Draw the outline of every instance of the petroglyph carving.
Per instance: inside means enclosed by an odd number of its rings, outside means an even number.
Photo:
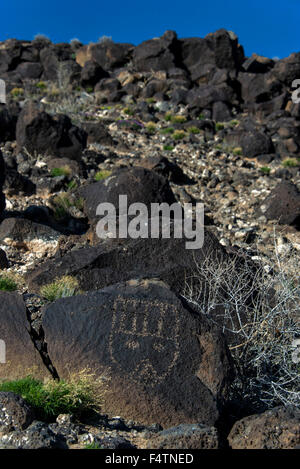
[[[120,368],[128,371],[132,379],[153,386],[164,380],[174,366],[179,356],[179,345],[178,341],[179,325],[179,317],[178,312],[175,306],[159,301],[149,302],[138,299],[127,299],[119,297],[114,301],[112,327],[110,335],[109,344],[111,359]]]

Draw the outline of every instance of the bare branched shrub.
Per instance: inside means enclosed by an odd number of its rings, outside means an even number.
[[[279,405],[300,405],[300,360],[295,360],[295,342],[300,336],[300,312],[299,253],[292,251],[279,255],[276,244],[274,258],[266,264],[248,259],[237,254],[228,258],[218,259],[212,255],[196,266],[194,275],[187,279],[183,294],[184,298],[191,303],[196,310],[222,329],[225,335],[238,371],[235,387],[243,398],[257,408],[269,408]]]
[[[108,45],[113,43],[112,37],[110,36],[102,35],[104,36],[101,36],[98,40],[98,41],[100,44],[104,44]]]

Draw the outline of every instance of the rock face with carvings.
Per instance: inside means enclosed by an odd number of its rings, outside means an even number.
[[[79,370],[87,366],[109,378],[108,387],[103,410],[108,413],[125,417],[146,424],[159,423],[165,427],[186,423],[201,423],[213,426],[220,416],[220,410],[227,397],[228,388],[232,375],[232,366],[224,339],[206,320],[192,311],[175,296],[164,283],[156,280],[132,281],[123,284],[115,285],[102,290],[57,301],[44,308],[43,327],[50,357],[60,377],[68,376],[68,369]]]

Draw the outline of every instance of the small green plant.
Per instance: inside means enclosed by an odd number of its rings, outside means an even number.
[[[4,274],[0,275],[0,290],[3,291],[13,291],[17,290],[18,286],[15,280],[9,276]]]
[[[170,127],[168,127],[163,129],[159,132],[162,134],[172,134],[174,132],[174,128]]]
[[[69,176],[71,172],[70,168],[67,166],[63,166],[65,167],[60,167],[54,168],[52,169],[50,175],[53,177],[65,176]]]
[[[92,94],[94,90],[93,87],[88,86],[87,88],[86,86],[86,92],[90,94]]]
[[[78,418],[92,410],[99,410],[102,402],[105,389],[103,378],[98,378],[88,370],[83,370],[71,376],[66,380],[55,381],[50,379],[44,383],[30,376],[14,381],[3,381],[0,385],[0,391],[9,392],[13,392],[19,395],[31,405],[34,409],[38,419],[48,422],[54,421],[59,414],[72,414]]]
[[[175,115],[171,117],[171,122],[176,123],[182,123],[186,122],[186,117],[182,115]]]
[[[174,149],[174,147],[170,145],[164,145],[163,150],[168,151],[173,151]]]
[[[101,181],[101,180],[105,179],[111,175],[111,171],[107,170],[100,170],[102,171],[98,171],[95,176],[95,180],[97,181]]]
[[[77,182],[74,180],[70,180],[72,181],[68,182],[67,187],[68,191],[72,191],[75,190],[78,186]]]
[[[24,90],[25,89],[16,87],[12,89],[10,93],[12,96],[13,97],[17,98],[18,97],[22,96],[24,94]]]
[[[148,98],[147,97],[146,101],[148,104],[152,104],[156,103],[156,99],[152,97]]]
[[[156,126],[155,123],[151,122],[149,122],[146,124],[146,128],[149,133],[154,134],[156,130]]]
[[[172,119],[172,114],[170,113],[166,113],[165,116],[165,121],[170,122]]]
[[[232,152],[233,154],[237,156],[241,156],[242,154],[242,149],[241,147],[237,147],[233,149]]]
[[[220,122],[217,122],[215,125],[216,131],[223,130],[224,128],[224,124]]]
[[[71,276],[64,276],[57,279],[53,282],[49,284],[42,286],[40,290],[40,294],[50,302],[52,302],[60,298],[69,297],[73,296],[80,293],[79,284],[76,278]]]
[[[282,166],[285,167],[296,167],[300,166],[300,159],[296,158],[287,158],[282,162]]]
[[[43,81],[41,81],[37,83],[36,86],[39,90],[44,91],[47,89],[47,86],[45,82]]]
[[[199,120],[204,120],[205,118],[204,114],[200,114],[198,117]]]
[[[271,170],[271,168],[269,167],[261,167],[260,170],[263,174],[269,175]]]
[[[191,126],[193,127],[190,127],[187,129],[189,133],[194,134],[198,134],[200,133],[200,129],[199,129],[195,126]]]
[[[127,107],[123,109],[123,111],[126,115],[133,116],[134,114],[134,112],[131,108]]]
[[[239,123],[239,121],[237,120],[231,120],[229,124],[231,127],[234,127],[238,125]]]
[[[186,135],[184,131],[180,130],[176,130],[173,134],[174,141],[175,140],[179,140],[183,139]]]
[[[93,442],[93,443],[86,444],[84,448],[84,449],[91,450],[98,450],[102,449],[101,445],[97,442]]]

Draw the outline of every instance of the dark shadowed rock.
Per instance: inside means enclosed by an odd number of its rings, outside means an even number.
[[[274,60],[270,59],[266,57],[260,56],[256,54],[252,54],[252,56],[248,58],[243,62],[242,67],[246,72],[251,73],[265,73],[272,69],[275,63]]]
[[[95,123],[89,122],[83,124],[83,128],[86,132],[88,136],[87,138],[87,142],[88,144],[92,143],[96,143],[109,146],[113,145],[113,139],[110,134],[105,125],[99,122]]]
[[[5,105],[0,104],[0,144],[7,141],[11,141],[15,140],[16,132],[16,127],[18,110],[18,106],[11,106],[9,107]]]
[[[158,423],[166,427],[186,423],[201,423],[213,426],[218,418],[224,398],[226,400],[232,371],[230,358],[223,338],[204,318],[187,309],[165,284],[154,280],[131,281],[125,284],[112,286],[100,291],[56,301],[44,309],[43,327],[50,357],[60,377],[67,376],[69,370],[75,371],[88,366],[98,374],[105,374],[110,376],[103,410],[109,414],[118,415],[146,424]]]
[[[84,86],[91,86],[93,87],[99,80],[108,76],[108,75],[98,64],[93,61],[87,61],[81,71],[81,84]]]
[[[17,171],[13,169],[6,169],[6,177],[4,186],[7,196],[16,195],[20,194],[31,195],[35,193],[36,187],[34,183],[28,178],[24,176]]]
[[[1,215],[1,214],[5,208],[5,197],[2,191],[3,186],[5,179],[5,165],[1,150],[0,151],[0,217]]]
[[[264,202],[261,208],[262,211],[267,218],[271,220],[278,220],[280,224],[285,224],[290,225],[295,224],[299,227],[300,223],[300,193],[295,185],[287,181],[281,181],[274,189]]]
[[[273,71],[274,75],[281,81],[288,85],[290,87],[293,81],[294,80],[299,78],[300,74],[300,52],[291,54],[289,57],[276,61]]]
[[[235,423],[229,435],[228,439],[230,446],[234,449],[292,449],[300,445],[300,413],[299,409],[291,407],[277,407],[273,409],[260,414],[249,416]]]
[[[121,67],[125,65],[129,60],[131,56],[132,51],[135,47],[131,44],[125,43],[116,43],[112,41],[106,41],[106,42],[94,44],[90,45],[89,51],[91,56],[91,59],[101,67],[102,69],[107,71],[112,69]]]
[[[265,134],[261,132],[257,131],[249,131],[251,132],[244,133],[241,137],[240,141],[243,153],[243,155],[250,158],[254,158],[258,155],[269,154],[273,152],[273,146],[271,138]]]
[[[42,377],[49,374],[43,364],[39,354],[35,349],[29,334],[29,324],[26,315],[26,308],[21,296],[16,293],[0,292],[0,338],[5,344],[6,356],[5,363],[0,362],[0,379],[16,379],[32,372],[37,376]]]
[[[26,430],[20,431],[15,431],[1,437],[0,440],[0,448],[3,449],[68,449],[64,436],[59,434],[56,434],[51,430],[49,425],[41,422],[33,422]]]
[[[144,168],[137,167],[130,169],[121,169],[117,170],[104,180],[79,188],[76,192],[78,196],[83,198],[84,202],[84,212],[90,220],[96,219],[96,210],[98,205],[103,202],[113,203],[118,213],[119,199],[119,195],[127,195],[128,199],[128,205],[135,203],[144,203],[149,209],[151,203],[155,202],[159,203],[166,202],[171,204],[176,201],[167,180],[153,171],[148,170]]]
[[[181,424],[181,425],[167,429],[153,435],[147,444],[147,449],[219,449],[219,441],[217,429],[200,424]]]
[[[9,264],[6,253],[5,252],[3,249],[0,249],[0,269],[4,269],[9,267]]]
[[[133,52],[133,64],[136,71],[157,71],[162,70],[167,71],[176,68],[176,62],[173,50],[177,42],[177,34],[173,31],[166,31],[163,36],[143,42],[136,47]]]
[[[39,153],[43,155],[50,155],[60,157],[66,157],[72,159],[79,159],[83,150],[86,145],[86,133],[82,130],[72,124],[68,116],[60,115],[53,117],[45,112],[40,112],[31,101],[24,108],[20,114],[17,123],[16,136],[18,145],[20,149],[25,148],[31,153]]]
[[[12,392],[0,392],[0,431],[4,432],[8,432],[16,430],[23,430],[29,426],[33,422],[34,418],[34,413],[32,408],[26,403],[22,397]]]

